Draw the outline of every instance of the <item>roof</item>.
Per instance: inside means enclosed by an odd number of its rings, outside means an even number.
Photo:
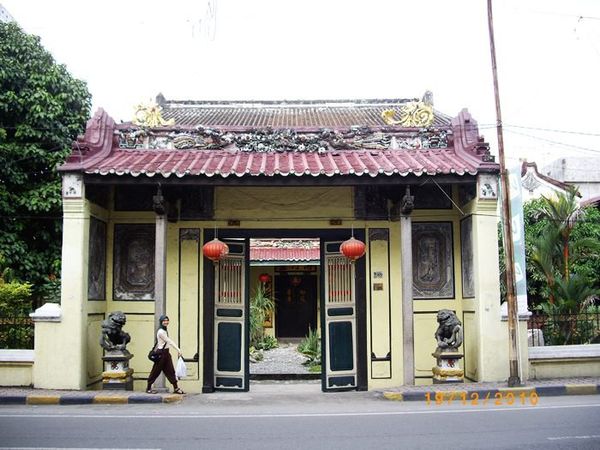
[[[319,241],[304,239],[290,239],[262,240],[252,239],[250,247],[250,260],[254,262],[308,262],[320,260],[320,252]]]
[[[169,101],[158,95],[158,103],[162,108],[162,117],[167,120],[172,119],[181,126],[238,127],[263,128],[338,128],[358,126],[380,127],[386,125],[381,116],[383,111],[400,107],[418,99],[392,99],[346,100],[238,101],[227,102],[221,101]],[[436,127],[448,127],[452,118],[438,111],[434,111],[434,120],[432,125]]]
[[[72,153],[60,170],[81,172],[98,176],[186,178],[232,180],[251,177],[299,177],[306,180],[316,177],[368,177],[422,175],[474,175],[480,172],[498,172],[499,168],[490,154],[488,145],[478,133],[477,123],[465,109],[452,119],[430,108],[431,119],[427,126],[405,126],[393,118],[397,112],[403,118],[403,108],[418,105],[412,100],[368,100],[268,102],[224,102],[168,101],[158,96],[164,108],[164,117],[156,116],[152,126],[144,126],[131,123],[117,124],[101,108],[89,122],[85,134],[74,143]]]
[[[582,201],[580,204],[581,207],[592,207],[599,208],[600,206],[600,196],[595,196]]]
[[[521,169],[522,185],[527,189],[532,191],[541,185],[541,181],[545,182],[560,190],[565,191],[569,188],[569,185],[553,178],[542,174],[538,170],[536,162],[531,162],[523,161]]]
[[[478,165],[466,159],[458,157],[454,152],[438,149],[437,150],[403,151],[404,152],[355,150],[349,151],[333,151],[322,154],[314,153],[241,153],[237,151],[221,151],[117,150],[109,157],[85,169],[86,173],[105,175],[109,174],[138,176],[143,175],[151,177],[156,175],[184,177],[188,175],[213,177],[274,176],[318,176],[351,175],[360,176],[367,175],[371,176],[399,174],[405,176],[411,173],[418,175],[427,174],[431,175],[456,173],[460,175],[477,173]]]

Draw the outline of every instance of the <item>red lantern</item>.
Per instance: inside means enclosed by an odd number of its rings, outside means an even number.
[[[267,273],[261,273],[258,278],[261,283],[266,283],[270,282],[271,278],[271,276]]]
[[[342,254],[352,262],[353,262],[365,255],[366,248],[365,244],[361,241],[353,237],[343,242],[340,246],[340,250]]]
[[[202,249],[204,256],[216,263],[217,263],[229,253],[229,247],[225,243],[221,241],[217,238],[216,238],[211,241],[205,244]]]

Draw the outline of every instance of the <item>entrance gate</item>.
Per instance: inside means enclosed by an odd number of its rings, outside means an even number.
[[[339,250],[341,242],[326,242],[324,256],[325,267],[323,271],[324,275],[324,318],[322,330],[322,346],[324,350],[322,358],[322,372],[324,376],[322,380],[323,390],[349,389],[357,387],[356,329],[355,267]]]
[[[347,234],[342,230],[288,230],[282,234],[286,237],[308,237],[321,236],[321,315],[322,387],[324,391],[357,389],[363,390],[367,389],[366,374],[366,321],[364,279],[365,269],[364,258],[352,265],[339,251],[340,244]],[[229,254],[216,265],[214,271],[205,270],[205,299],[213,298],[215,302],[205,301],[205,343],[209,344],[205,348],[204,359],[205,363],[203,392],[210,392],[216,389],[245,391],[249,390],[249,361],[248,357],[249,343],[248,328],[249,314],[247,274],[249,270],[249,237],[272,237],[278,233],[273,230],[221,230],[221,239],[229,245]],[[206,233],[205,238],[211,240],[212,234]]]
[[[214,357],[214,385],[215,389],[240,390],[248,390],[248,381],[247,366],[248,360],[247,323],[247,292],[245,280],[246,278],[245,243],[234,242],[225,240],[229,247],[229,254],[221,260],[215,271],[214,337],[215,352]]]

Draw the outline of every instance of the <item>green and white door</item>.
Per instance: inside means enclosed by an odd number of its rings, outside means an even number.
[[[323,390],[342,390],[355,389],[357,385],[356,316],[355,267],[339,250],[341,242],[324,242],[324,308],[322,334],[323,332],[323,355],[322,359],[324,368],[322,384]]]
[[[247,313],[248,315],[246,280],[246,246],[245,242],[223,240],[229,245],[229,254],[220,261],[215,271],[214,334],[214,389],[248,391]]]

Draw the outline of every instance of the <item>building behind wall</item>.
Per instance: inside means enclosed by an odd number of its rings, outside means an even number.
[[[415,99],[275,102],[220,102],[168,101],[159,95],[157,107],[139,112],[137,123],[116,124],[102,109],[97,112],[63,168],[64,227],[62,321],[54,326],[62,356],[47,363],[46,375],[52,375],[62,360],[75,361],[74,372],[53,387],[94,388],[101,378],[100,324],[108,312],[119,309],[127,313],[137,390],[143,386],[151,364],[143,356],[153,340],[156,313],[162,304],[171,319],[170,332],[183,350],[190,376],[183,382],[185,390],[209,392],[215,389],[248,389],[246,337],[247,296],[255,275],[249,268],[248,248],[252,239],[318,239],[320,247],[318,273],[319,319],[324,351],[323,389],[351,388],[361,389],[431,382],[437,310],[454,309],[464,325],[465,376],[470,380],[505,380],[508,370],[506,325],[500,318],[496,213],[499,169],[477,129],[477,123],[465,109],[454,119],[433,109],[430,97]],[[229,244],[230,254],[217,265],[202,256],[202,246],[216,237]],[[340,243],[353,236],[366,244],[366,255],[351,264],[340,252]]]
[[[600,158],[588,157],[566,157],[557,159],[546,165],[539,172],[558,181],[570,185],[575,186],[581,195],[582,202],[600,196]]]

